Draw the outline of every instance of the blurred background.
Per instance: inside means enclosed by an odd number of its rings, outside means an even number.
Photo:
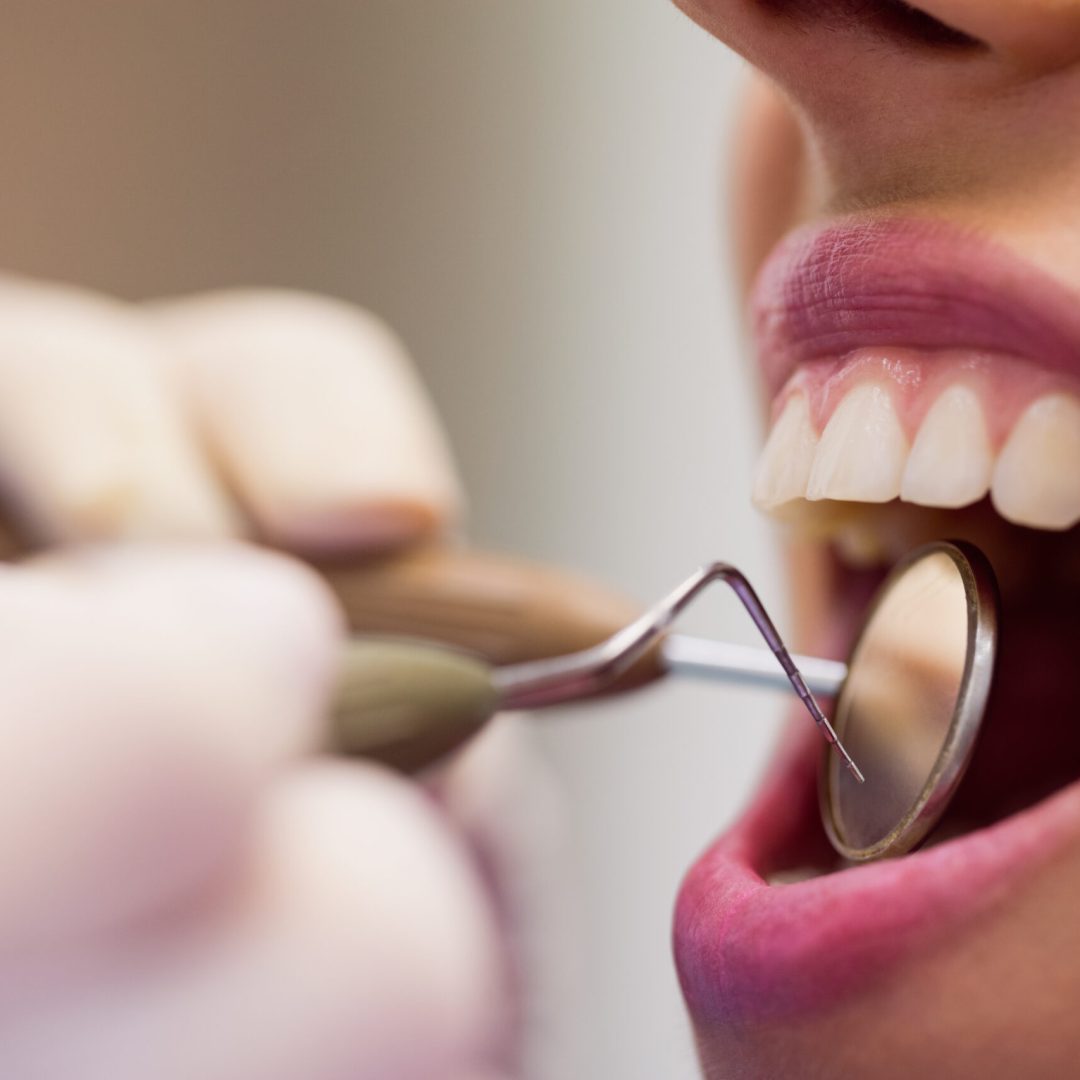
[[[782,592],[770,533],[748,505],[759,418],[724,255],[725,158],[739,87],[739,63],[663,0],[454,0],[101,0],[7,0],[0,44],[0,265],[28,274],[72,280],[133,298],[236,284],[286,285],[333,293],[379,311],[404,336],[445,418],[471,495],[470,533],[478,544],[549,560],[594,575],[644,602],[654,600],[706,559],[725,558],[745,569],[783,621]],[[670,912],[682,872],[742,803],[764,761],[783,703],[745,691],[682,685],[657,688],[628,701],[544,720],[536,735],[566,796],[571,864],[565,894],[577,931],[575,972],[541,1002],[535,1060],[538,1077],[673,1080],[697,1074],[669,951]],[[691,620],[704,633],[753,640],[732,598],[718,596]]]

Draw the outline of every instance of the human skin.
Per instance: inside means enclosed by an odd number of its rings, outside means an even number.
[[[739,279],[747,293],[773,246],[794,227],[813,223],[905,219],[948,225],[1013,253],[1075,297],[1080,294],[1080,5],[1072,0],[921,0],[913,8],[970,39],[962,41],[939,25],[883,2],[760,3],[755,0],[676,0],[689,15],[758,69],[746,94],[736,157],[734,232]],[[690,1005],[704,1074],[710,1077],[1056,1077],[1076,1074],[1080,1033],[1073,1019],[1080,1004],[1080,924],[1074,899],[1080,890],[1080,831],[1071,820],[1036,861],[959,919],[927,917],[896,957],[872,966],[844,990],[827,962],[806,977],[821,980],[822,994],[801,1006],[719,1007],[724,987],[709,984],[708,957],[724,957],[724,909],[714,904],[717,855],[709,852],[687,878],[676,927],[676,953]],[[821,542],[796,538],[790,549],[802,645],[827,649],[836,642],[835,565]],[[982,541],[984,527],[1007,579],[1031,552],[1053,551],[1053,571],[1065,588],[1073,589],[1075,534],[1008,527],[995,515],[990,525],[972,526],[969,534]],[[1036,723],[1050,725],[1056,712],[1075,717],[1073,691],[1057,686],[1037,696],[1016,695]],[[928,527],[941,536],[970,529],[957,510]],[[1033,653],[1039,674],[1070,662],[1065,644],[1053,660]],[[851,945],[854,968],[882,942],[856,938]],[[1076,642],[1076,622],[1067,614],[1055,622],[1056,638]],[[916,520],[918,512],[902,505],[890,521]],[[1005,583],[1007,615],[1019,590],[1010,579]],[[760,976],[768,982],[769,960],[762,960]]]
[[[544,789],[513,723],[496,724],[425,787],[370,763],[333,761],[321,753],[345,628],[336,600],[304,561],[327,552],[356,556],[438,536],[457,521],[461,497],[439,426],[398,341],[378,320],[346,304],[285,291],[232,292],[139,307],[81,290],[0,278],[0,462],[6,526],[38,554],[0,570],[0,1074],[7,1077],[193,1080],[354,1080],[493,1080],[516,1069],[521,973],[510,942],[527,940],[531,896],[521,897],[528,859],[544,850]]]

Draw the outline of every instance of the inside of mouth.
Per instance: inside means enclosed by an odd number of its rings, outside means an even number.
[[[1036,803],[1080,777],[1080,577],[1080,527],[1061,534],[1012,526],[998,517],[987,503],[959,511],[932,511],[897,503],[865,508],[864,528],[889,532],[888,545],[895,549],[892,558],[880,553],[875,566],[856,568],[838,554],[832,555],[830,617],[849,643],[854,640],[868,602],[898,554],[934,539],[965,539],[985,550],[1000,581],[1002,599],[998,662],[989,702],[968,771],[926,844],[932,845],[996,823]],[[849,864],[835,853],[826,837],[811,776],[802,799],[801,823],[777,848],[765,875],[775,882],[838,870]]]

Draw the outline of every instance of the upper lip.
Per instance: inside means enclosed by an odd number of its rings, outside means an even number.
[[[1048,368],[1080,374],[1080,307],[1074,294],[1049,275],[997,244],[944,223],[902,218],[812,226],[795,231],[779,244],[760,272],[752,297],[752,315],[763,371],[770,394],[775,395],[800,363],[819,358],[841,356],[857,348],[899,346],[932,350],[963,348],[1027,357]]]

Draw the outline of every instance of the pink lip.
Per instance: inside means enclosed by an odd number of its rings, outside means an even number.
[[[789,236],[773,252],[759,276],[752,299],[753,320],[768,390],[774,396],[800,362],[842,355],[858,348],[890,346],[930,349],[969,348],[1032,358],[1047,368],[1080,375],[1080,306],[1072,293],[1050,277],[991,242],[934,222],[899,219],[802,228]]]
[[[793,853],[811,851],[825,842],[818,818],[815,785],[819,740],[801,724],[790,734],[792,745],[779,761],[743,819],[701,858],[684,879],[675,911],[674,949],[684,995],[698,1025],[754,1021],[804,1014],[859,989],[885,969],[950,935],[981,913],[1002,905],[1029,880],[1032,872],[1080,835],[1080,783],[1074,784],[1032,808],[985,829],[899,859],[858,866],[797,883],[770,885],[765,878],[776,869],[792,865]]]

